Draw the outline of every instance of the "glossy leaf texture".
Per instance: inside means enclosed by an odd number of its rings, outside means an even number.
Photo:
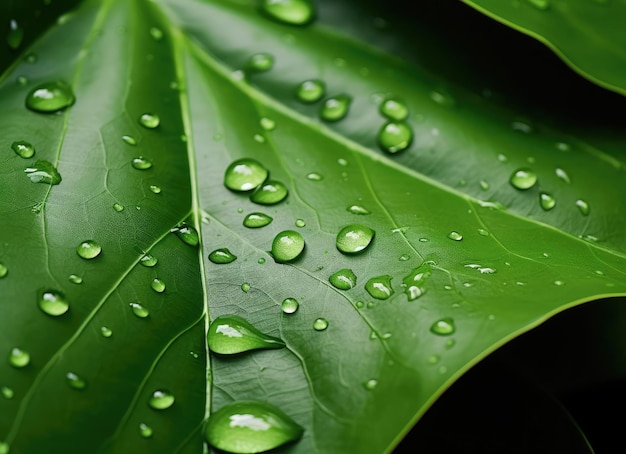
[[[0,401],[0,437],[15,452],[202,452],[204,420],[229,402],[267,401],[304,428],[303,438],[283,448],[289,452],[385,452],[391,449],[439,396],[470,367],[505,342],[566,308],[598,297],[626,294],[626,243],[623,156],[590,141],[542,124],[526,124],[511,107],[445,84],[419,65],[409,64],[329,24],[322,2],[313,22],[303,26],[285,24],[260,12],[256,1],[154,1],[86,1],[67,20],[50,28],[29,50],[38,56],[36,63],[17,61],[4,74],[0,87],[1,213],[5,221],[1,227],[2,350],[8,357],[17,347],[31,356],[24,368],[2,362],[0,376],[12,397]],[[281,339],[287,346],[220,357],[206,352],[206,333],[211,322],[220,316],[240,316],[265,335]],[[267,169],[273,186],[286,188],[279,201],[227,189],[223,173],[236,159],[253,159]],[[391,154],[381,150],[378,133],[386,122],[381,104],[392,95],[406,105],[409,116],[400,120],[413,134],[405,149]],[[32,112],[24,100],[38,85],[58,81],[70,85],[77,101],[55,113]],[[24,172],[40,160],[51,163],[63,179],[57,184],[33,183]],[[337,233],[351,226],[368,237],[349,255],[337,249]],[[322,80],[325,94],[316,101],[297,97],[304,80]],[[281,259],[273,242],[287,233],[306,245]],[[519,190],[508,181],[522,167],[538,177],[529,189]],[[10,148],[17,140],[31,143],[36,154],[26,159]],[[243,224],[253,212],[268,224],[252,229]],[[542,208],[540,194],[546,192],[557,200],[554,208]],[[68,311],[54,317],[42,309],[53,300],[57,314],[67,301]],[[328,280],[340,270],[349,284],[339,288]],[[214,251],[228,251],[228,260],[208,259]],[[325,122],[322,105],[332,109]],[[345,101],[345,117],[336,117]]]
[[[603,87],[626,95],[626,35],[623,31],[623,25],[626,20],[626,3],[622,0],[509,0],[505,1],[493,0],[464,0],[462,1],[496,20],[536,39],[548,46],[571,67],[580,74]]]

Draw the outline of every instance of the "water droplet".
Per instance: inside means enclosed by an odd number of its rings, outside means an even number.
[[[308,180],[315,181],[321,181],[323,178],[323,176],[318,173],[313,172],[308,174],[307,173],[306,177]]]
[[[476,231],[482,236],[489,236],[489,232],[486,229],[480,228]]]
[[[8,274],[8,267],[1,262],[0,263],[0,279],[6,277]]]
[[[139,431],[140,435],[144,438],[149,438],[152,436],[153,432],[152,428],[144,423],[140,423],[139,426]]]
[[[208,257],[210,261],[216,264],[226,264],[231,263],[237,259],[237,256],[231,253],[228,248],[221,248],[215,250],[210,253]]]
[[[183,242],[190,246],[194,247],[198,246],[199,242],[199,235],[196,229],[192,226],[184,222],[170,230],[175,233]]]
[[[158,127],[160,123],[160,118],[158,115],[150,113],[145,113],[141,115],[139,119],[139,123],[144,127],[148,129],[154,129]]]
[[[454,333],[455,329],[454,322],[452,318],[443,318],[433,323],[430,328],[431,332],[438,335],[450,335]]]
[[[141,156],[133,158],[131,163],[133,168],[137,169],[138,170],[146,170],[150,169],[153,165],[152,161],[142,156]]]
[[[373,297],[377,299],[384,300],[389,298],[394,292],[391,285],[391,281],[392,277],[388,275],[384,275],[371,278],[366,282],[365,287],[366,291]]]
[[[267,53],[258,53],[251,56],[248,60],[246,66],[247,69],[256,72],[262,72],[267,71],[271,69],[274,63],[274,58],[271,54]]]
[[[258,228],[266,226],[272,222],[273,218],[263,213],[258,212],[254,212],[249,214],[244,218],[243,223],[244,226],[250,228]]]
[[[114,203],[113,208],[116,212],[120,212],[124,210],[124,206],[118,203]]]
[[[88,260],[93,259],[99,256],[102,250],[100,244],[93,240],[87,240],[80,243],[76,249],[77,254],[82,258]]]
[[[342,94],[337,96],[326,99],[323,104],[320,110],[320,116],[322,120],[329,122],[334,122],[343,119],[348,113],[352,99],[350,96]]]
[[[369,379],[362,385],[364,386],[366,390],[371,390],[375,389],[378,383],[376,379]]]
[[[304,429],[278,408],[266,402],[248,401],[240,401],[227,404],[209,416],[204,433],[206,441],[212,446],[223,451],[233,453],[254,453],[265,452],[296,440],[302,436]]]
[[[510,124],[513,130],[527,134],[530,134],[533,130],[532,126],[528,123],[523,121],[514,121]]]
[[[82,277],[79,276],[75,274],[71,274],[68,278],[69,281],[74,284],[82,284],[83,281]]]
[[[106,338],[110,338],[112,336],[113,332],[111,329],[105,326],[102,326],[100,330],[101,330],[101,335]]]
[[[357,281],[357,277],[351,269],[344,268],[334,273],[329,277],[329,281],[332,285],[338,289],[343,290],[350,290],[355,286]]]
[[[297,87],[296,95],[299,100],[304,103],[313,103],[318,101],[324,96],[325,92],[325,85],[321,80],[313,79],[304,81]]]
[[[396,153],[404,150],[408,148],[412,142],[413,136],[412,130],[410,128],[406,123],[394,122],[385,123],[378,133],[378,143],[383,150],[389,153]]]
[[[370,211],[363,207],[359,205],[352,205],[348,207],[347,206],[347,211],[353,214],[360,215],[366,215],[370,214]]]
[[[73,372],[67,372],[66,375],[66,380],[69,386],[74,389],[77,390],[83,390],[87,387],[87,382],[82,378]]]
[[[524,168],[516,170],[511,176],[510,181],[511,185],[517,189],[524,190],[529,189],[534,186],[537,181],[537,175],[529,169]]]
[[[16,154],[24,159],[28,159],[33,157],[35,153],[35,149],[31,143],[24,141],[17,141],[12,143],[11,147]]]
[[[37,299],[38,305],[43,312],[52,316],[60,316],[66,313],[69,309],[69,304],[64,294],[61,292],[54,290],[47,289],[38,292]]]
[[[33,111],[43,113],[52,113],[73,105],[75,101],[75,97],[70,86],[64,82],[59,81],[40,84],[33,88],[28,94],[25,101],[26,107]]]
[[[547,193],[541,193],[539,194],[540,200],[540,205],[543,210],[548,211],[554,208],[556,204],[556,199],[551,195]]]
[[[262,12],[273,19],[286,24],[295,25],[305,25],[312,21],[315,15],[315,10],[310,0],[262,0],[261,5]]]
[[[285,343],[280,339],[263,333],[243,318],[235,315],[217,317],[210,325],[207,336],[208,347],[212,352],[227,355],[240,353],[258,349],[276,349],[284,347]]]
[[[550,3],[549,5],[549,0],[528,0],[529,3],[536,8],[540,10],[545,10],[549,9]]]
[[[461,241],[463,238],[463,236],[457,232],[455,231],[453,231],[448,234],[448,238],[455,241]]]
[[[63,179],[53,164],[46,160],[39,160],[31,167],[29,167],[24,170],[31,182],[36,183],[41,183],[53,185],[59,184]]]
[[[24,86],[28,84],[29,80],[26,76],[21,75],[17,77],[16,81],[19,85]]]
[[[396,98],[388,98],[382,102],[380,106],[380,113],[384,116],[390,120],[398,121],[402,121],[406,119],[409,113],[407,106],[404,102]]]
[[[559,286],[563,286],[565,283],[563,281],[559,280],[555,280],[553,283],[554,285]]]
[[[250,197],[250,200],[255,203],[265,205],[272,205],[282,201],[288,196],[288,189],[284,184],[278,181],[269,180],[257,188]]]
[[[324,318],[318,318],[314,321],[313,326],[314,330],[318,331],[322,331],[328,328],[329,322]]]
[[[28,352],[21,349],[17,347],[15,347],[10,350],[9,361],[10,365],[16,368],[22,368],[27,366],[30,362],[30,355]]]
[[[264,117],[260,119],[259,123],[262,129],[266,131],[270,131],[274,129],[275,129],[276,125],[275,121],[269,118]]]
[[[14,397],[14,393],[13,389],[6,386],[2,386],[1,390],[0,388],[0,393],[2,394],[5,399],[11,399]]]
[[[149,31],[150,34],[152,38],[158,41],[160,41],[163,37],[163,31],[156,27],[151,27]]]
[[[149,315],[149,310],[142,305],[138,303],[132,302],[133,303],[129,303],[129,305],[134,315],[135,315],[140,318],[147,318]]]
[[[132,146],[136,146],[137,144],[137,142],[135,138],[129,135],[125,135],[120,138],[125,142],[125,143]]]
[[[150,185],[149,188],[153,193],[157,194],[161,193],[161,188],[159,186],[155,185]]]
[[[365,250],[371,243],[375,235],[375,231],[368,227],[358,224],[351,224],[342,228],[338,233],[336,237],[336,246],[339,251],[348,254],[354,254]]]
[[[18,48],[21,44],[23,40],[24,35],[24,31],[18,24],[15,20],[10,20],[9,27],[9,31],[6,37],[6,40],[9,47],[14,50]]]
[[[175,398],[173,394],[166,390],[155,390],[150,397],[148,401],[148,405],[152,408],[156,410],[164,410],[169,408],[175,403]]]
[[[253,190],[260,186],[267,178],[269,174],[268,170],[256,160],[248,158],[242,158],[231,163],[226,170],[224,177],[224,185],[230,190],[244,192]]]
[[[9,454],[10,450],[10,446],[8,443],[4,442],[0,442],[0,454]]]
[[[440,105],[445,107],[449,107],[454,106],[455,102],[454,98],[450,94],[443,90],[433,90],[430,94],[430,98],[436,103]]]
[[[38,57],[37,54],[31,52],[26,55],[24,59],[27,63],[32,64],[36,63],[38,61]]]
[[[407,297],[408,301],[412,301],[423,295],[426,291],[425,285],[431,273],[431,264],[425,263],[412,270],[410,274],[403,278],[403,283],[404,291]]]
[[[306,222],[302,219],[296,219],[295,224],[296,227],[302,228],[306,226]]]
[[[303,251],[305,246],[304,240],[301,234],[292,230],[285,230],[276,235],[272,244],[271,253],[274,259],[278,263],[284,263],[292,261],[299,257]]]
[[[482,179],[479,183],[480,188],[484,191],[488,190],[490,187],[489,183],[487,181],[483,180]]]
[[[298,301],[294,298],[287,298],[282,301],[281,305],[281,309],[284,314],[292,314],[296,312],[299,306],[299,305]]]
[[[162,293],[166,290],[166,286],[165,282],[161,279],[157,277],[156,277],[154,278],[153,278],[150,285],[153,290],[158,293]]]
[[[568,174],[562,169],[560,168],[556,168],[555,171],[556,176],[564,182],[569,184],[571,181]]]
[[[266,262],[265,258],[262,257],[258,259],[257,262],[259,264],[264,264]]]
[[[254,140],[259,143],[264,143],[266,141],[265,137],[260,134],[255,134],[253,137]]]
[[[582,214],[586,216],[588,215],[590,211],[590,207],[588,203],[585,201],[581,199],[580,199],[575,202],[575,203],[581,213]]]
[[[251,288],[251,285],[249,283],[245,282],[241,284],[241,289],[244,293],[248,293]]]
[[[140,264],[146,267],[153,267],[158,263],[158,259],[152,255],[148,253],[145,253],[140,259]]]

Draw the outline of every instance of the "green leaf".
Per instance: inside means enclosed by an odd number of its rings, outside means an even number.
[[[548,0],[518,0],[507,2],[496,0],[461,0],[465,3],[498,21],[538,40],[549,47],[574,70],[598,85],[626,96],[626,36],[623,32],[623,24],[626,20],[626,2],[619,0],[574,0],[563,2]]]
[[[16,347],[31,357],[26,367],[0,364],[0,383],[13,397],[0,401],[0,437],[16,452],[201,452],[204,420],[229,402],[267,401],[305,429],[302,439],[284,448],[290,452],[386,452],[392,448],[453,381],[493,350],[564,309],[598,297],[626,294],[626,209],[620,136],[615,147],[544,124],[541,116],[529,120],[499,101],[478,97],[325,22],[323,3],[312,24],[302,27],[282,23],[260,12],[256,1],[159,1],[92,0],[52,27],[29,49],[39,57],[35,65],[17,58],[4,74],[0,88],[0,212],[4,221],[0,226],[1,346],[8,356]],[[211,322],[221,316],[240,316],[265,335],[283,340],[287,347],[226,356],[207,353],[206,336]],[[286,200],[227,189],[223,176],[234,160],[253,159],[267,169],[274,188],[287,189]],[[377,135],[386,121],[381,103],[391,95],[405,103],[410,117],[402,121],[414,137],[403,150],[382,151]],[[59,81],[70,85],[77,100],[57,113],[34,112],[25,106],[25,98],[37,85]],[[337,233],[354,223],[373,236],[348,255],[337,249]],[[33,183],[23,171],[40,160],[48,161],[60,174],[59,184]],[[322,80],[327,94],[317,101],[299,102],[296,91],[304,80]],[[306,243],[284,261],[275,242],[297,231]],[[539,180],[529,189],[516,189],[508,180],[519,168],[529,168]],[[320,120],[322,106],[338,107],[327,99],[348,101],[345,119]],[[30,142],[36,154],[26,159],[10,149],[13,142]],[[265,227],[247,228],[243,221],[252,213],[265,213]],[[341,270],[350,284],[337,288],[328,279]],[[555,197],[556,207],[541,209],[541,192]],[[211,252],[228,251],[228,260],[209,259]],[[40,298],[58,308],[45,313]],[[28,77],[25,86],[14,82],[18,73]]]

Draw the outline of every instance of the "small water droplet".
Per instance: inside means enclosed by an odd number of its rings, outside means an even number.
[[[463,238],[463,236],[459,233],[455,231],[453,231],[448,234],[448,238],[455,241],[461,241]]]
[[[257,262],[259,264],[264,264],[266,261],[266,259],[262,257],[258,259]]]
[[[321,181],[323,178],[323,176],[318,173],[313,172],[308,174],[307,173],[306,177],[308,180],[315,181]]]
[[[269,174],[268,170],[256,160],[248,158],[242,158],[231,163],[226,170],[224,177],[224,185],[229,189],[234,191],[245,192],[254,190],[262,184],[267,178]]]
[[[160,118],[158,115],[151,113],[145,113],[140,116],[139,121],[140,125],[148,129],[153,129],[157,128],[160,124]]]
[[[302,436],[304,429],[278,408],[266,402],[248,401],[236,401],[225,405],[210,415],[204,430],[204,435],[208,444],[222,451],[233,453],[258,453],[268,451],[298,439]]]
[[[151,27],[149,31],[149,32],[151,36],[154,40],[159,41],[164,37],[163,31],[156,27]]]
[[[534,7],[539,10],[546,10],[550,8],[549,0],[528,0],[529,3]]]
[[[439,335],[452,335],[455,331],[455,327],[454,322],[452,318],[444,318],[439,320],[438,320],[431,325],[430,330],[433,333]]]
[[[100,329],[102,337],[109,338],[112,336],[113,332],[111,329],[105,326],[103,326]]]
[[[329,322],[324,318],[317,318],[314,322],[313,324],[313,328],[317,331],[322,331],[328,328]]]
[[[68,278],[69,281],[74,284],[82,284],[83,281],[82,277],[79,276],[75,274],[71,274]]]
[[[445,107],[449,107],[454,106],[455,102],[454,98],[450,94],[443,90],[433,90],[430,94],[430,98],[436,103],[440,105]]]
[[[28,142],[24,141],[17,141],[12,143],[11,147],[16,154],[21,157],[25,159],[32,158],[35,154],[35,149],[33,145]]]
[[[338,250],[346,254],[354,254],[365,250],[371,243],[375,235],[375,231],[369,227],[358,224],[351,224],[342,228],[338,233],[336,237],[336,246]]]
[[[251,285],[249,283],[245,282],[243,283],[242,283],[240,288],[244,293],[248,293],[251,288]]]
[[[30,362],[30,355],[28,352],[17,347],[11,349],[9,356],[9,361],[10,365],[16,368],[22,368],[27,366]]]
[[[160,187],[156,185],[150,185],[149,188],[153,193],[158,194],[162,191]]]
[[[38,57],[36,53],[30,52],[25,56],[24,61],[25,61],[30,64],[34,64],[38,61]]]
[[[565,283],[563,281],[559,280],[555,280],[553,283],[554,285],[559,286],[563,286]]]
[[[271,205],[276,204],[284,200],[288,194],[288,189],[284,184],[278,181],[269,180],[257,188],[250,197],[250,200],[255,203],[265,205]]]
[[[59,184],[63,179],[53,164],[46,160],[39,160],[31,167],[27,167],[24,171],[32,183],[40,183],[54,185]]]
[[[412,270],[410,274],[403,278],[403,283],[404,291],[407,297],[408,301],[412,301],[422,296],[426,291],[425,285],[431,274],[431,264],[425,263]]]
[[[29,80],[26,76],[21,75],[16,78],[16,81],[19,85],[24,86],[28,84]]]
[[[277,234],[272,243],[271,253],[275,261],[279,263],[284,263],[292,261],[299,257],[305,248],[305,243],[301,234],[292,230],[286,230]]]
[[[285,24],[294,25],[306,25],[314,19],[315,13],[314,7],[310,0],[261,0],[261,11],[271,18]]]
[[[38,85],[31,90],[26,97],[25,104],[27,108],[33,111],[41,113],[53,113],[70,106],[75,103],[75,97],[70,86],[66,83],[62,81],[44,83]]]
[[[135,315],[140,318],[147,318],[149,315],[149,310],[139,303],[131,302],[129,305],[134,315]]]
[[[560,179],[566,183],[571,183],[571,181],[568,174],[562,169],[560,168],[556,168],[555,171],[556,176]]]
[[[228,248],[220,248],[211,252],[208,257],[211,262],[217,264],[227,264],[231,263],[237,259],[237,256],[231,253]]]
[[[489,233],[486,229],[480,228],[476,231],[482,236],[489,236]]]
[[[413,139],[413,133],[410,127],[406,123],[400,122],[386,122],[379,131],[377,136],[379,145],[383,151],[393,154],[407,149],[410,145]]]
[[[400,254],[399,260],[402,261],[408,261],[410,259],[410,255],[408,254],[402,254],[401,256]]]
[[[585,235],[580,235],[579,238],[589,242],[595,243],[599,241],[599,238],[593,235],[589,234],[583,234]]]
[[[194,227],[190,225],[184,222],[170,230],[171,232],[176,234],[184,243],[190,246],[194,247],[198,246],[199,242],[199,235],[197,231]]]
[[[480,188],[484,191],[488,190],[490,187],[489,183],[487,181],[483,180],[482,179],[479,183]]]
[[[320,109],[320,115],[321,119],[327,122],[334,122],[343,119],[348,113],[352,99],[349,95],[341,94],[327,99],[326,99]]]
[[[246,69],[250,70],[254,72],[262,72],[269,71],[273,66],[274,62],[274,58],[271,54],[267,53],[258,53],[251,56],[248,60],[246,64]]]
[[[9,271],[7,266],[0,262],[0,279],[3,278],[5,278],[8,274]]]
[[[148,438],[152,437],[153,433],[153,431],[151,427],[144,423],[140,423],[139,426],[139,431],[140,435],[144,438]]]
[[[532,126],[528,123],[523,121],[513,121],[511,124],[512,129],[526,134],[530,134],[533,130]]]
[[[162,293],[166,290],[166,286],[165,282],[161,279],[157,277],[153,278],[150,284],[151,288],[156,292],[158,293]]]
[[[376,379],[370,379],[365,382],[364,383],[363,385],[366,390],[371,390],[375,389],[378,383]]]
[[[137,169],[138,170],[147,170],[151,168],[152,168],[153,164],[151,160],[142,156],[141,156],[133,158],[131,163],[133,168]]]
[[[5,399],[11,399],[14,397],[14,393],[13,389],[6,386],[2,386],[1,390],[0,388],[0,393],[2,394]]]
[[[120,212],[124,210],[124,206],[118,203],[114,203],[113,208],[116,212]]]
[[[145,253],[140,259],[140,264],[146,267],[154,267],[158,263],[158,259],[152,255],[148,253]]]
[[[497,157],[498,161],[501,162],[507,162],[508,160],[508,159],[505,155],[501,154],[498,154]]]
[[[166,390],[159,389],[153,392],[148,401],[148,405],[152,408],[156,410],[164,410],[170,408],[174,404],[175,398],[173,394]]]
[[[396,98],[387,98],[380,104],[380,108],[379,110],[382,115],[390,120],[397,121],[401,121],[405,120],[408,116],[409,112],[407,106],[403,101]]]
[[[16,20],[10,20],[9,25],[9,31],[6,37],[6,41],[9,47],[14,50],[18,48],[21,44],[23,40],[24,35],[24,31],[18,24]]]
[[[534,186],[537,181],[537,175],[529,169],[523,168],[515,171],[511,176],[509,181],[511,185],[517,189],[524,190],[529,189]]]
[[[313,103],[318,101],[324,96],[325,92],[325,86],[322,80],[315,79],[310,80],[306,80],[299,84],[297,88],[296,95],[299,100],[304,103]]]
[[[391,283],[392,277],[388,275],[383,275],[381,276],[373,277],[366,282],[365,287],[366,291],[373,297],[377,299],[384,300],[389,298],[394,292]]]
[[[75,373],[73,372],[67,372],[66,375],[66,380],[69,386],[74,389],[77,390],[83,390],[87,387],[87,382],[82,378]]]
[[[543,210],[548,211],[554,208],[556,204],[556,200],[551,194],[541,192],[539,196],[540,198],[540,205]]]
[[[275,349],[284,347],[285,343],[280,339],[261,332],[250,323],[241,317],[234,315],[217,317],[211,324],[208,331],[207,338],[208,347],[212,352],[225,355],[236,354],[258,349]]]
[[[272,222],[273,218],[263,213],[258,212],[254,212],[249,214],[244,218],[243,223],[244,226],[250,228],[258,228],[266,226]]]
[[[77,246],[76,251],[79,256],[84,259],[88,260],[93,259],[99,256],[102,251],[100,244],[93,240],[87,240],[82,242]]]
[[[281,309],[284,314],[292,314],[296,312],[299,306],[299,305],[298,301],[294,298],[287,298],[282,301],[281,305]]]
[[[39,308],[45,313],[53,317],[64,315],[69,309],[69,304],[65,296],[62,292],[54,290],[47,289],[38,292],[37,301]]]
[[[336,288],[342,290],[349,290],[353,288],[356,284],[357,280],[356,276],[352,270],[347,268],[343,268],[332,274],[329,278],[329,282]]]
[[[137,142],[135,138],[129,135],[125,135],[120,138],[125,142],[125,143],[131,146],[136,146],[137,144]]]
[[[266,131],[270,131],[275,129],[276,127],[276,122],[273,120],[269,118],[264,117],[259,120],[259,123],[262,129]]]
[[[575,202],[575,203],[581,213],[582,214],[586,216],[588,215],[590,211],[590,207],[588,203],[585,201],[581,199],[580,199]]]

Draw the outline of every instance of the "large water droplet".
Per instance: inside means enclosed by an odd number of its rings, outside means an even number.
[[[267,178],[269,174],[268,170],[260,163],[254,159],[246,158],[242,158],[231,163],[226,170],[224,177],[224,185],[231,190],[236,191],[244,192],[253,190],[260,186]]]
[[[37,301],[39,308],[45,313],[52,316],[60,316],[66,313],[69,309],[69,304],[65,296],[62,292],[54,290],[47,289],[38,292]]]
[[[16,368],[22,368],[27,366],[30,362],[30,355],[28,352],[21,349],[17,347],[11,349],[9,356],[9,361],[10,365]]]
[[[524,190],[529,189],[534,186],[537,181],[537,175],[529,169],[524,168],[516,170],[511,176],[510,181],[511,185],[517,189]]]
[[[449,335],[454,334],[455,330],[454,322],[452,318],[444,318],[439,320],[438,320],[432,324],[430,329],[434,334],[441,335]]]
[[[150,284],[151,288],[156,292],[158,293],[162,293],[166,290],[166,286],[165,282],[161,279],[157,277],[153,278]]]
[[[149,315],[149,310],[142,305],[138,303],[134,302],[130,302],[129,305],[134,315],[140,318],[147,318]]]
[[[384,116],[390,120],[397,121],[401,121],[405,120],[408,116],[409,111],[405,103],[397,98],[388,98],[382,102],[380,106],[380,113]]]
[[[540,198],[540,205],[543,210],[548,211],[554,208],[556,204],[556,200],[551,194],[541,192],[539,196]]]
[[[329,122],[334,122],[343,119],[348,113],[352,99],[350,96],[342,94],[325,100],[320,110],[320,116],[322,120]]]
[[[35,153],[35,149],[33,145],[28,142],[24,141],[17,141],[12,143],[11,147],[16,154],[24,159],[28,159],[33,157]]]
[[[299,100],[304,103],[313,103],[318,101],[324,96],[325,92],[325,85],[321,80],[313,79],[304,81],[297,87],[296,95]]]
[[[408,148],[412,142],[413,136],[412,130],[410,128],[406,123],[396,122],[388,122],[382,126],[378,134],[378,141],[381,148],[388,153],[396,153],[404,150]]]
[[[388,275],[383,275],[381,276],[373,277],[366,282],[365,287],[366,291],[373,297],[377,299],[384,300],[389,298],[394,292],[391,283],[392,277]]]
[[[423,295],[426,291],[425,284],[431,273],[431,264],[425,263],[412,270],[410,274],[403,278],[403,283],[404,291],[409,301],[413,301]]]
[[[312,21],[315,15],[315,10],[310,0],[261,0],[261,11],[273,19],[286,24],[295,25],[305,25]]]
[[[26,107],[34,111],[42,113],[52,113],[73,105],[75,101],[75,97],[70,86],[66,83],[62,81],[58,81],[40,84],[33,88],[28,94],[25,101]]]
[[[344,268],[332,274],[329,278],[329,282],[335,287],[341,290],[349,290],[353,288],[356,284],[357,278],[354,272],[350,269]]]
[[[158,115],[151,113],[145,113],[140,116],[139,121],[140,125],[148,129],[153,129],[157,128],[160,124],[160,118]]]
[[[273,218],[263,213],[258,212],[254,212],[249,214],[244,218],[243,223],[244,226],[250,228],[258,228],[263,227],[267,225],[272,222]]]
[[[240,401],[225,405],[216,412],[211,414],[205,427],[205,438],[210,445],[218,449],[232,453],[256,453],[265,452],[296,440],[302,436],[304,429],[278,408],[266,402],[248,401]]]
[[[145,253],[140,259],[140,264],[146,267],[154,267],[158,263],[158,259],[152,255],[148,253]]]
[[[299,305],[298,301],[294,298],[287,298],[282,301],[281,305],[281,309],[284,314],[292,314],[296,312],[299,306]]]
[[[197,231],[194,227],[190,225],[184,222],[170,230],[174,233],[185,243],[190,246],[194,247],[198,246],[199,242],[199,235]]]
[[[375,235],[375,231],[368,227],[358,224],[351,224],[342,228],[338,233],[336,239],[336,246],[339,251],[348,254],[352,254],[360,252],[366,249],[371,243]]]
[[[286,198],[288,194],[288,189],[284,184],[278,181],[274,181],[270,180],[261,185],[254,191],[250,197],[250,200],[255,203],[265,205],[272,205],[280,202]]]
[[[327,329],[329,325],[329,322],[324,318],[318,318],[314,321],[313,326],[314,330],[319,331],[323,331]]]
[[[63,179],[53,164],[46,160],[39,160],[31,167],[27,167],[24,171],[32,183],[41,183],[53,185],[59,184]]]
[[[274,63],[274,59],[272,55],[268,53],[258,53],[251,56],[248,60],[246,64],[246,69],[250,70],[254,72],[262,72],[267,71],[271,69]]]
[[[5,277],[7,276],[9,271],[7,266],[0,262],[0,279]]]
[[[272,246],[271,253],[275,261],[279,263],[283,263],[292,261],[299,257],[303,251],[305,246],[304,240],[301,234],[292,230],[286,230],[277,234],[273,241]]]
[[[80,243],[77,248],[76,251],[79,256],[84,259],[93,259],[99,256],[102,250],[100,244],[93,240],[87,240]]]
[[[175,398],[173,394],[166,390],[155,390],[150,397],[148,401],[148,405],[152,408],[156,410],[164,410],[169,408],[175,403]]]
[[[226,264],[231,263],[237,259],[237,256],[230,252],[229,248],[221,248],[215,250],[210,253],[208,257],[210,261],[216,264]]]
[[[243,318],[235,315],[217,317],[210,325],[207,336],[207,341],[209,349],[215,353],[227,355],[240,353],[258,349],[274,349],[281,348],[285,346],[284,342],[280,339],[263,333]]]
[[[581,213],[582,214],[586,216],[588,215],[590,211],[590,207],[588,203],[585,201],[581,199],[580,199],[575,202],[575,203]]]
[[[67,372],[66,375],[66,380],[69,386],[74,389],[77,390],[83,390],[87,387],[87,382],[82,378],[75,373],[73,372]]]
[[[153,164],[151,160],[142,156],[138,156],[140,157],[135,157],[131,162],[132,167],[138,170],[147,170],[151,168],[152,168]]]
[[[153,435],[153,431],[151,427],[144,423],[140,423],[139,426],[139,431],[140,435],[144,438],[149,438]]]

